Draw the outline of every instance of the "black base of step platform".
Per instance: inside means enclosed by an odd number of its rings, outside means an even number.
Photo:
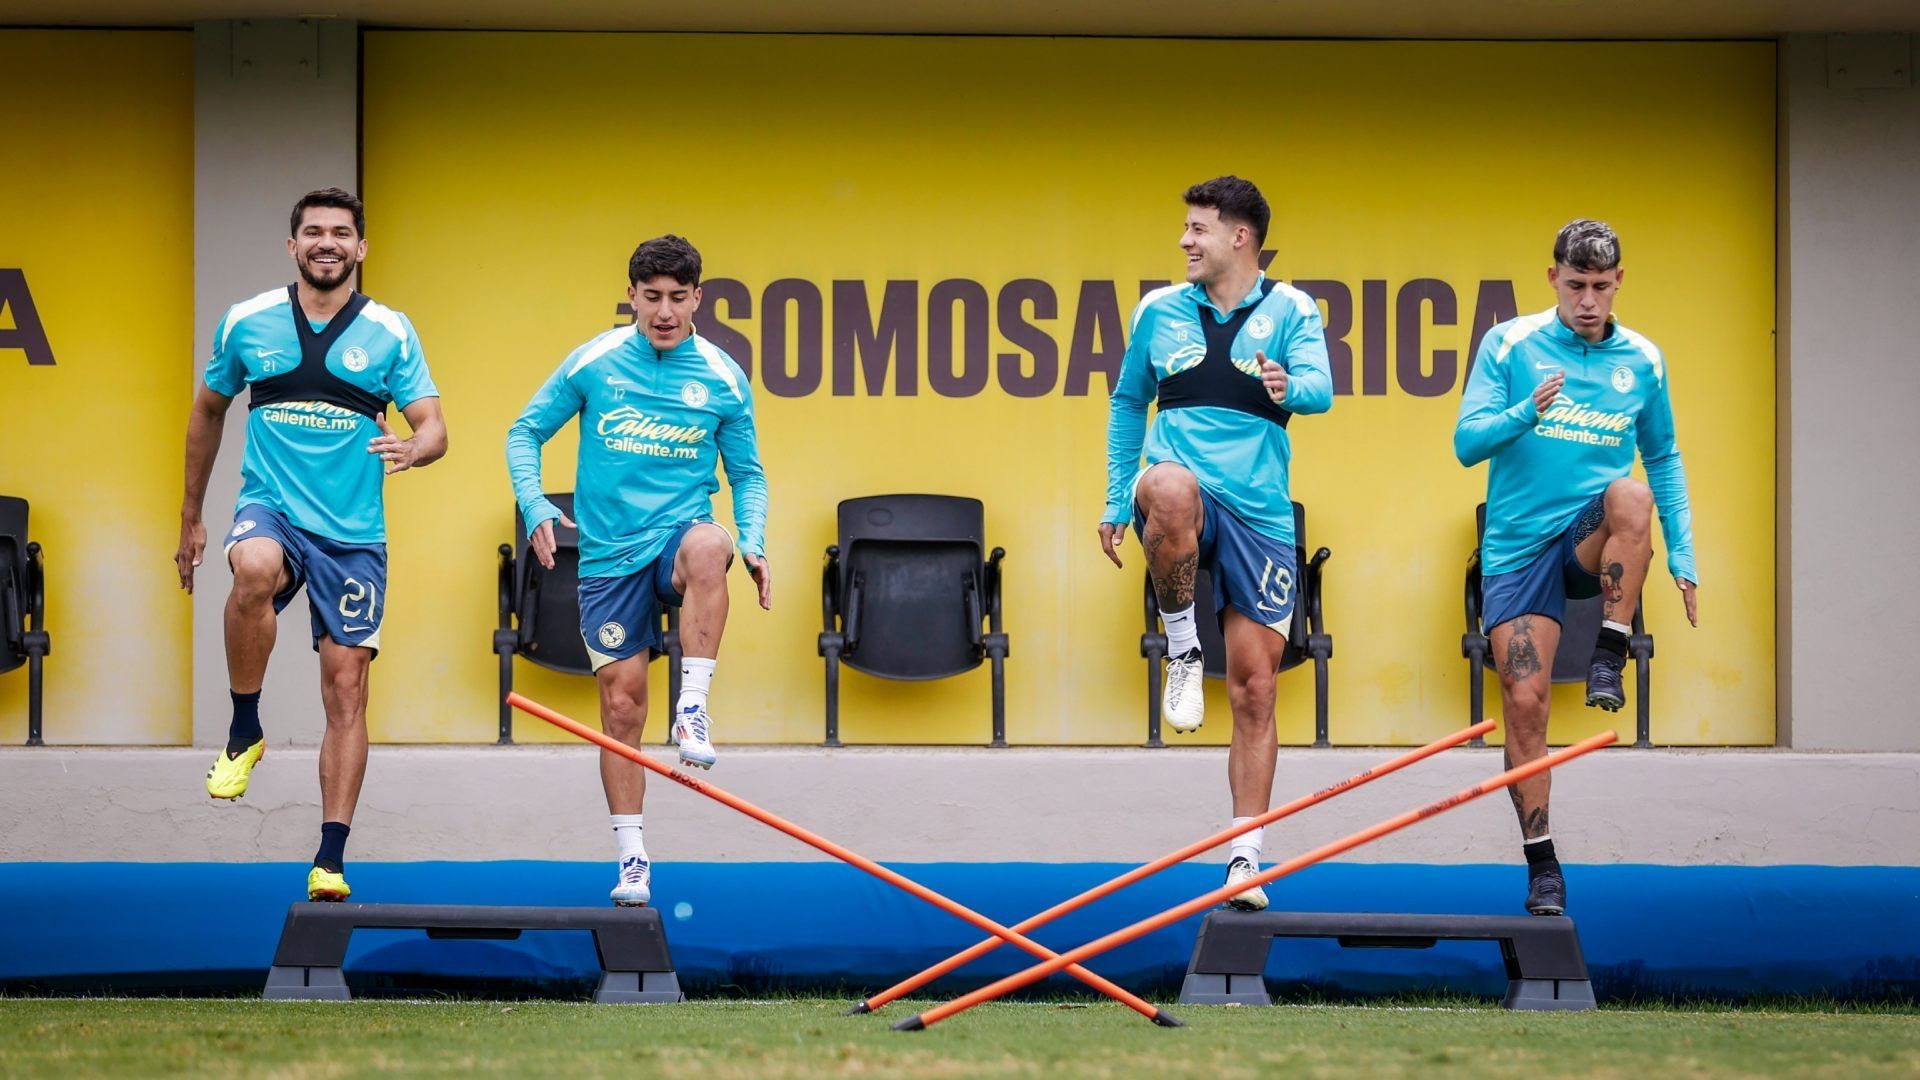
[[[592,1000],[597,1004],[672,1003],[683,1001],[659,911],[649,907],[569,908],[335,903],[294,903],[289,911],[262,996],[272,1000],[351,1000],[341,969],[353,931],[360,929],[421,929],[434,939],[514,940],[527,930],[591,931],[602,974]]]
[[[1567,917],[1281,912],[1245,913],[1218,910],[1205,917],[1179,998],[1179,1004],[1272,1005],[1262,974],[1274,938],[1333,938],[1347,948],[1428,948],[1440,940],[1486,940],[1499,942],[1509,982],[1502,1007],[1526,1011],[1573,1011],[1591,1009],[1596,1005],[1574,922]]]

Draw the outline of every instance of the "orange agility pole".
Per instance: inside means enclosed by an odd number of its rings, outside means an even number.
[[[715,786],[646,757],[641,751],[511,691],[505,700],[514,707],[631,760],[645,768],[734,809],[934,905],[1047,961],[1059,954],[910,879]],[[1072,975],[1162,1026],[1180,1026],[1184,1022],[1104,978],[1075,964],[1062,965]]]
[[[1469,740],[1485,735],[1497,726],[1493,720],[1486,720],[1392,759],[1325,788],[1277,807],[1236,827],[1223,830],[1087,890],[1013,926],[1014,933],[1027,933],[1057,918],[1254,829],[1262,827]],[[850,1008],[847,1015],[868,1014],[999,947],[1002,940],[996,937],[983,941]]]
[[[915,1031],[1051,975],[1067,965],[1083,961],[1218,904],[1247,888],[1266,885],[1290,874],[1486,794],[1508,786],[1617,741],[1616,733],[1609,730],[1539,759],[1514,768],[1440,800],[1399,815],[1273,867],[1244,882],[1225,885],[1202,896],[1120,930],[893,1025],[894,1030]]]

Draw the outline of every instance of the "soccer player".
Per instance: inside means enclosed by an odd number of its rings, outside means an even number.
[[[1546,755],[1551,669],[1567,599],[1603,597],[1603,624],[1594,646],[1586,693],[1586,704],[1613,711],[1624,705],[1621,677],[1633,617],[1651,561],[1651,517],[1658,506],[1669,564],[1690,624],[1697,625],[1697,584],[1685,474],[1677,443],[1663,354],[1650,340],[1618,323],[1611,312],[1623,280],[1620,241],[1606,224],[1581,218],[1559,231],[1546,277],[1558,297],[1555,307],[1497,325],[1484,336],[1463,396],[1454,441],[1456,456],[1466,467],[1491,459],[1482,555],[1483,613],[1501,683],[1508,765],[1520,765]],[[1529,870],[1526,910],[1541,915],[1564,914],[1567,890],[1549,831],[1549,773],[1511,787]],[[1638,450],[1648,482],[1629,476]]]
[[[672,720],[681,764],[706,769],[715,763],[707,701],[730,604],[725,579],[736,549],[734,538],[712,518],[711,496],[717,489],[716,456],[731,485],[740,551],[757,586],[761,608],[770,608],[771,573],[763,548],[767,493],[756,442],[752,396],[744,371],[728,354],[695,333],[692,318],[701,303],[701,256],[687,240],[670,234],[638,245],[627,268],[634,323],[599,335],[571,352],[508,430],[506,459],[533,553],[549,569],[554,565],[553,521],[574,526],[541,491],[541,446],[576,416],[582,426],[574,494],[580,540],[579,588],[580,626],[598,681],[603,730],[638,748],[646,718],[648,663],[664,644],[659,629],[663,603],[681,607],[682,687]],[[650,899],[650,867],[641,832],[645,771],[629,760],[602,750],[600,769],[618,852],[617,883],[610,896],[616,905],[645,905]]]
[[[1162,710],[1174,732],[1192,732],[1203,720],[1203,666],[1194,607],[1195,569],[1207,567],[1215,601],[1226,644],[1227,681],[1234,723],[1227,763],[1235,825],[1269,809],[1277,749],[1274,721],[1274,682],[1296,606],[1293,516],[1288,486],[1291,451],[1286,425],[1294,413],[1324,413],[1332,405],[1332,382],[1318,307],[1309,296],[1260,272],[1258,260],[1271,217],[1268,204],[1254,183],[1230,175],[1194,185],[1184,195],[1188,210],[1179,245],[1186,255],[1186,282],[1147,294],[1133,313],[1130,339],[1110,406],[1107,499],[1099,531],[1104,552],[1116,564],[1129,520],[1138,531],[1169,640]],[[1239,882],[1257,874],[1264,830],[1253,830],[1231,846],[1227,881]],[[1260,911],[1268,900],[1257,886],[1235,895],[1230,906]],[[1149,429],[1146,412],[1157,397],[1158,410]]]
[[[225,413],[242,388],[251,387],[238,509],[223,547],[234,578],[225,609],[225,641],[233,709],[229,739],[205,778],[210,797],[239,799],[266,748],[259,713],[261,687],[277,629],[276,615],[305,586],[327,720],[318,762],[323,814],[320,844],[307,880],[309,900],[339,901],[351,894],[343,873],[345,844],[365,771],[368,744],[365,720],[370,663],[378,651],[387,593],[383,477],[438,461],[448,446],[439,400],[415,330],[405,316],[354,291],[354,272],[368,253],[362,202],[347,191],[329,187],[303,196],[292,210],[288,246],[299,280],[232,306],[221,320],[188,423],[180,543],[175,556],[181,584],[189,593],[207,541],[202,512],[207,482],[221,442]],[[389,401],[399,406],[413,433],[400,439],[384,416]]]

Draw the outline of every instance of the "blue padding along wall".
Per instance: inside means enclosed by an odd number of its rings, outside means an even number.
[[[1920,997],[1920,867],[1688,867],[1609,865],[1569,867],[1571,906],[1601,999],[1677,995],[1828,994],[1848,998]],[[269,966],[288,903],[303,899],[304,864],[0,863],[0,988],[235,985]],[[666,864],[656,868],[655,892],[683,983],[695,991],[804,989],[877,990],[970,944],[981,935],[952,917],[853,869],[832,863]],[[1517,913],[1525,876],[1519,866],[1337,864],[1316,867],[1269,888],[1276,907],[1292,910]],[[1497,945],[1446,942],[1427,950],[1343,950],[1330,940],[1277,942],[1266,973],[1276,992],[1313,991],[1334,996],[1438,989],[1496,996],[1505,986]],[[608,862],[354,863],[348,868],[356,899],[373,902],[603,905],[612,875]],[[357,933],[348,962],[349,981],[405,976],[538,982],[584,979],[597,970],[589,934],[533,932],[514,942],[429,941],[419,931]],[[1009,924],[1129,868],[1121,864],[941,863],[896,866],[902,873]],[[1071,947],[1205,892],[1222,880],[1217,866],[1187,864],[1040,929],[1035,938],[1056,949]],[[1186,966],[1199,923],[1197,916],[1123,946],[1089,965],[1118,982],[1148,992],[1172,992]],[[1005,947],[933,989],[955,991],[1026,966],[1026,955]],[[1079,985],[1057,978],[1042,989],[1067,993]]]

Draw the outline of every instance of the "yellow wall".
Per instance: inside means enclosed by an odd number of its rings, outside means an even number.
[[[26,497],[32,504],[31,534],[46,547],[52,656],[46,662],[45,733],[49,742],[174,743],[189,740],[190,606],[170,566],[178,535],[181,458],[193,355],[193,165],[191,36],[184,32],[0,31],[0,101],[4,103],[4,166],[0,168],[0,270],[21,270],[55,362],[31,365],[24,350],[0,348],[0,494]],[[17,743],[26,737],[25,668],[0,676],[0,742]],[[0,312],[0,329],[18,329],[20,311]]]
[[[1655,739],[1667,743],[1772,743],[1774,719],[1773,53],[1771,44],[1455,44],[491,34],[376,32],[365,35],[365,192],[371,217],[367,289],[420,327],[454,438],[449,460],[392,488],[392,609],[373,693],[376,739],[490,740],[493,728],[493,549],[512,529],[501,437],[514,415],[569,348],[614,323],[626,259],[637,240],[674,230],[701,246],[711,278],[740,282],[752,312],[717,304],[709,319],[748,340],[771,488],[770,553],[777,575],[775,612],[758,612],[740,575],[714,699],[723,741],[810,741],[819,739],[818,570],[840,498],[903,489],[984,498],[990,542],[1008,548],[1009,738],[1018,743],[1133,743],[1143,736],[1139,547],[1116,573],[1093,537],[1104,485],[1105,378],[1073,395],[1066,372],[1088,282],[1115,282],[1122,318],[1146,281],[1178,275],[1182,188],[1225,171],[1256,179],[1273,202],[1278,275],[1343,283],[1352,296],[1353,394],[1295,425],[1295,494],[1311,509],[1311,544],[1331,546],[1326,605],[1335,639],[1332,734],[1339,743],[1420,742],[1467,720],[1459,585],[1485,472],[1458,467],[1449,444],[1483,282],[1510,283],[1521,312],[1551,304],[1544,277],[1554,230],[1576,215],[1603,216],[1622,232],[1630,275],[1618,312],[1665,348],[1695,506],[1704,626],[1690,631],[1664,571],[1650,581],[1649,621],[1659,637]],[[833,281],[861,282],[877,311],[885,281],[918,282],[917,392],[832,393],[832,343],[819,389],[794,397],[768,390],[764,292],[774,280],[813,282],[834,322]],[[1062,373],[1040,397],[1013,397],[993,378],[976,397],[943,397],[926,375],[927,296],[937,281],[967,278],[997,302],[1009,281],[1049,282],[1059,310],[1036,323],[1057,345]],[[849,741],[981,742],[988,726],[983,670],[952,681],[909,685],[847,675],[842,727]],[[1408,282],[1437,278],[1458,298],[1452,321],[1419,311],[1420,343],[1394,327]],[[595,711],[590,681],[521,668],[521,688],[585,719]],[[1279,709],[1283,741],[1310,740],[1311,677],[1284,678]],[[1552,735],[1569,741],[1606,725],[1563,687]],[[548,486],[572,486],[572,435],[549,445]],[[1367,393],[1367,354],[1383,357],[1381,393]],[[1230,725],[1219,721],[1186,742],[1223,743]],[[1014,351],[992,311],[991,355]],[[792,374],[795,331],[790,317],[781,367]]]

